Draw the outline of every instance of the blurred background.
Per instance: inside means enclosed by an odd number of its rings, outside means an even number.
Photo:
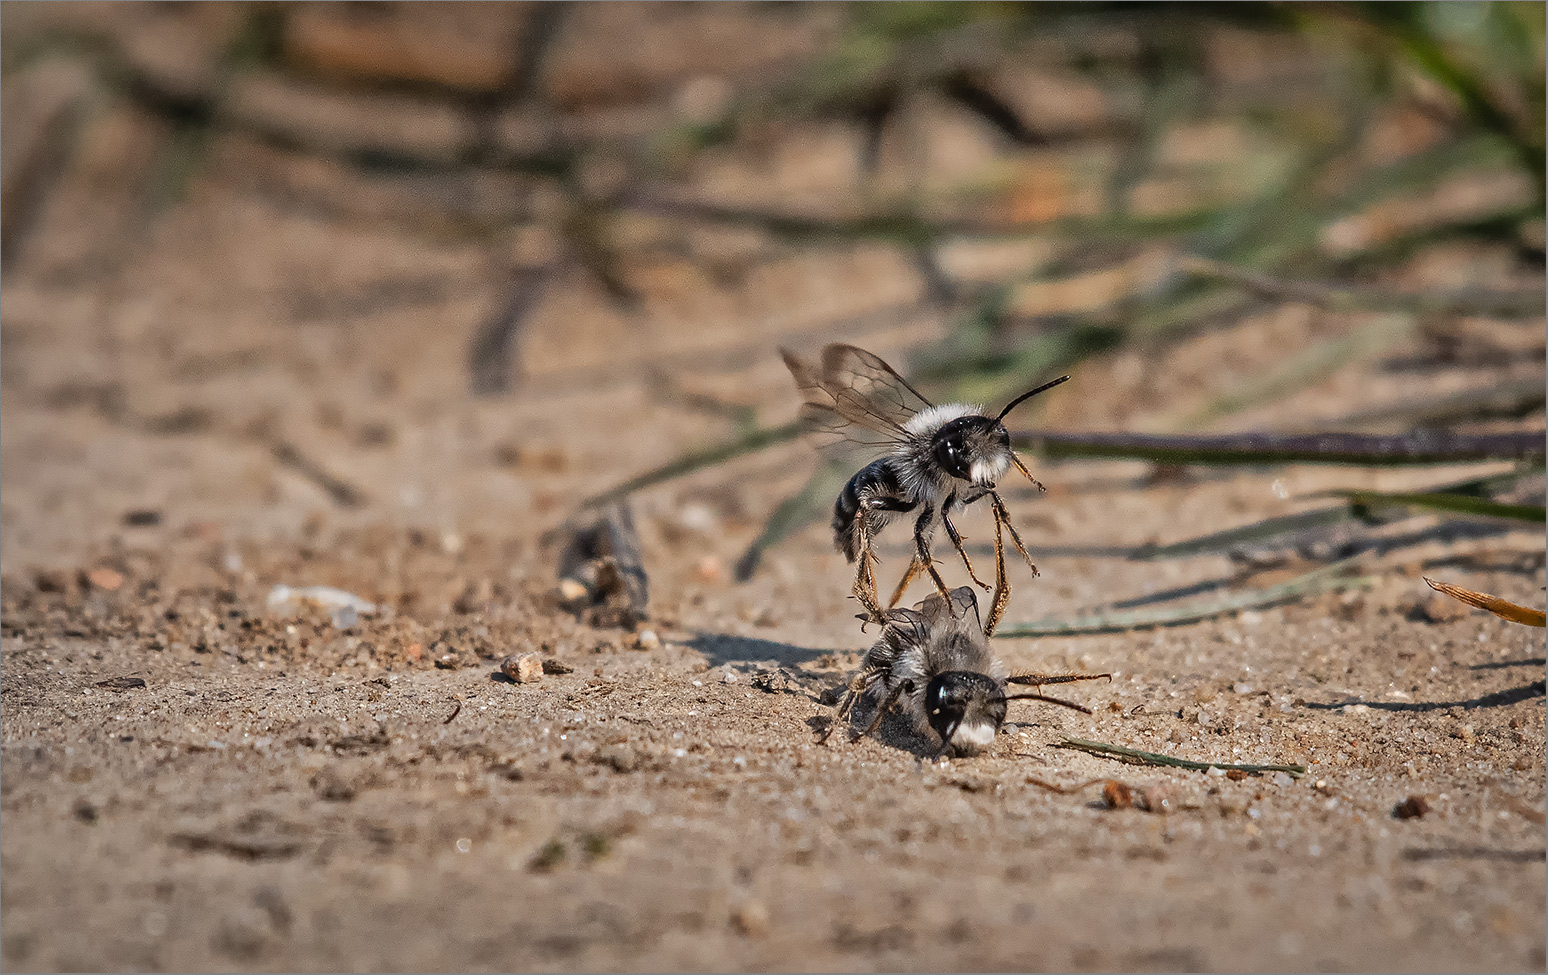
[[[784,427],[796,404],[773,350],[847,340],[874,348],[939,393],[995,401],[1062,370],[1078,381],[1025,415],[1046,428],[1096,431],[1373,430],[1488,423],[1540,412],[1543,399],[1543,7],[1516,3],[1272,4],[510,4],[30,3],[3,7],[3,370],[6,550],[47,554],[104,535],[128,509],[175,507],[190,524],[240,509],[251,526],[292,534],[318,513],[452,531],[532,513],[553,522],[580,497],[687,450]]]
[[[1543,970],[1543,632],[1429,590],[1421,575],[1540,607],[1544,572],[1544,5],[1540,3],[6,3],[0,4],[0,627],[4,656],[2,964],[11,969],[836,970]],[[825,521],[843,477],[797,439],[797,394],[778,353],[842,341],[878,352],[932,395],[995,403],[1066,372],[1073,380],[1017,409],[1011,423],[1048,493],[1005,481],[1008,505],[1044,574],[1011,565],[1014,594],[995,649],[1015,671],[1113,673],[1071,695],[1095,713],[1027,706],[992,755],[939,767],[904,728],[851,747],[812,743],[867,643]],[[650,583],[648,619],[600,618],[559,584],[554,531],[593,498],[629,498]],[[1273,762],[1260,777],[1143,768],[1058,748],[1061,731],[1199,762]],[[958,521],[983,572],[993,531],[981,505]],[[907,531],[881,536],[884,591],[907,564]]]

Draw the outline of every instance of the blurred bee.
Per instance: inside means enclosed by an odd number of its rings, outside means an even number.
[[[1008,701],[1041,700],[1090,714],[1089,708],[1038,693],[1006,693],[1010,685],[1039,686],[1112,677],[1108,674],[1011,675],[991,651],[988,642],[998,618],[992,616],[989,625],[981,624],[974,590],[964,585],[945,596],[933,594],[911,609],[889,610],[879,639],[865,655],[861,669],[838,704],[837,715],[819,740],[824,742],[841,723],[847,725],[856,704],[868,696],[876,700],[876,708],[867,726],[850,740],[855,741],[871,733],[894,704],[900,704],[919,734],[939,739],[936,760],[953,748],[960,755],[972,755],[991,744],[1006,720]],[[1004,558],[997,558],[997,586],[1004,588]]]
[[[949,607],[950,593],[930,553],[930,539],[939,518],[973,581],[986,590],[990,587],[978,579],[951,518],[952,512],[987,495],[993,503],[998,550],[1001,524],[1032,571],[1038,573],[995,488],[999,480],[1012,465],[1037,487],[1043,489],[1012,449],[1003,418],[1018,404],[1069,379],[1067,375],[1019,395],[993,418],[977,407],[960,404],[933,405],[876,355],[850,345],[830,344],[823,349],[819,369],[786,350],[780,350],[805,400],[801,413],[803,425],[826,448],[848,443],[887,452],[857,472],[839,493],[832,522],[836,545],[858,568],[853,593],[873,621],[888,619],[877,601],[872,540],[893,516],[918,511],[914,526],[915,555],[887,606],[895,606],[919,571],[927,571]],[[991,612],[995,624],[1009,593],[1007,588]]]

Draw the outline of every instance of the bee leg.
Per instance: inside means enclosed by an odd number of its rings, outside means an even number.
[[[933,526],[934,512],[933,507],[926,507],[915,524],[916,559],[921,562],[930,575],[938,591],[950,606],[951,591],[936,568],[929,547],[930,530]]]
[[[885,623],[886,619],[884,612],[877,602],[874,569],[876,558],[872,549],[871,531],[865,508],[862,506],[856,517],[856,531],[859,539],[857,560],[858,570],[852,594],[867,612],[867,622]]]
[[[923,568],[923,564],[916,555],[911,561],[909,567],[890,598],[888,608],[895,607],[911,583]]]
[[[1003,523],[999,512],[995,510],[995,546],[996,580],[993,600],[984,630],[985,636],[992,636],[998,626],[1008,602],[1010,593],[1006,575],[1003,538]]]
[[[969,575],[973,582],[986,591],[990,590],[991,586],[978,579],[970,559],[963,545],[963,539],[956,529],[949,516],[949,511],[954,497],[948,500],[942,511],[942,521],[948,536],[962,559]]]
[[[995,490],[989,493],[998,518],[1002,521],[1015,547],[1031,570],[1034,576],[1039,575],[1038,569],[1031,559],[1018,533],[1010,519],[1009,513],[1002,499]]]
[[[842,724],[847,724],[856,704],[864,693],[867,680],[867,675],[863,673],[854,678],[848,686],[844,695],[839,702],[832,721],[819,737],[816,744],[825,744],[833,732]]]
[[[912,685],[909,681],[903,681],[894,686],[879,704],[874,714],[864,730],[850,738],[851,744],[871,734],[879,725],[884,716],[892,707],[904,691]]]
[[[1019,456],[1012,452],[1011,457],[1014,464],[1039,492],[1046,492],[1046,487],[1032,475]]]

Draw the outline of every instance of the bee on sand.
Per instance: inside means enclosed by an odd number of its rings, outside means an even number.
[[[934,593],[913,608],[888,611],[879,639],[865,655],[860,673],[852,680],[839,703],[835,717],[820,739],[825,741],[840,724],[847,724],[856,704],[868,696],[877,702],[868,726],[851,738],[852,742],[872,732],[892,706],[900,703],[917,733],[939,739],[938,759],[951,749],[962,755],[972,755],[991,744],[1006,720],[1008,701],[1038,700],[1092,713],[1083,706],[1037,693],[1007,693],[1010,686],[1039,686],[1112,677],[1108,674],[1010,675],[988,646],[998,617],[981,625],[974,590],[964,585],[944,596]],[[1004,591],[1003,547],[997,545],[997,590]]]
[[[920,571],[927,571],[950,610],[951,592],[935,566],[929,547],[937,520],[941,523],[975,583],[989,589],[976,575],[951,516],[954,511],[986,496],[991,499],[996,523],[996,546],[999,550],[1002,525],[1033,573],[1037,572],[995,486],[1012,465],[1042,490],[1013,449],[1003,419],[1018,404],[1069,379],[1066,375],[1018,396],[994,417],[966,404],[933,405],[878,356],[851,345],[831,344],[822,349],[820,366],[815,367],[785,349],[781,352],[804,398],[801,414],[804,427],[825,446],[855,445],[884,453],[853,476],[839,493],[832,522],[836,545],[858,568],[853,594],[866,610],[868,620],[883,622],[888,617],[877,601],[872,538],[894,517],[918,511],[914,524],[915,555],[887,605],[894,606]],[[1002,587],[991,610],[991,622],[997,624],[1010,590]]]

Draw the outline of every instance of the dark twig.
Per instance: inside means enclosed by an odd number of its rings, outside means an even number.
[[[1230,282],[1265,297],[1309,304],[1332,311],[1386,310],[1412,312],[1418,314],[1456,313],[1509,316],[1541,316],[1547,296],[1542,289],[1522,289],[1507,291],[1480,289],[1433,293],[1409,293],[1330,282],[1284,280],[1260,272],[1197,256],[1187,256],[1181,262],[1181,269],[1195,276]]]
[[[1539,505],[1506,504],[1470,495],[1444,492],[1402,493],[1361,490],[1322,491],[1322,494],[1347,498],[1351,503],[1368,506],[1387,505],[1402,505],[1468,515],[1497,518],[1541,524],[1548,520],[1544,507]]]
[[[363,507],[368,499],[359,489],[328,472],[289,441],[275,440],[270,445],[271,452],[276,461],[299,474],[321,489],[340,507],[351,508]]]
[[[799,423],[791,423],[776,427],[755,429],[731,441],[703,450],[687,454],[667,464],[633,478],[583,501],[583,507],[597,507],[628,496],[636,491],[698,471],[738,457],[757,452],[774,445],[795,439],[802,432]]]
[[[737,561],[734,571],[735,581],[744,582],[752,577],[767,550],[819,518],[839,489],[845,477],[843,470],[830,463],[823,463],[801,490],[781,503],[768,520],[762,532]]]
[[[1213,768],[1229,771],[1236,770],[1256,775],[1265,772],[1283,772],[1295,779],[1306,775],[1306,767],[1299,765],[1271,764],[1245,764],[1191,761],[1162,754],[1133,749],[1122,746],[1068,737],[1066,737],[1054,746],[1126,759],[1135,764],[1182,768],[1203,771]]]
[[[1442,464],[1486,460],[1543,460],[1548,430],[1477,434],[1421,430],[1399,435],[1371,435],[1341,432],[1301,434],[1249,433],[1203,436],[1085,433],[1028,432],[1013,434],[1014,444],[1052,458],[1092,457],[1141,459],[1173,464],[1269,464],[1299,462],[1376,466]]]
[[[473,393],[478,396],[509,392],[519,367],[514,361],[513,350],[522,325],[526,322],[537,305],[554,270],[550,266],[516,268],[509,276],[500,307],[478,330],[469,349],[469,365]]]

